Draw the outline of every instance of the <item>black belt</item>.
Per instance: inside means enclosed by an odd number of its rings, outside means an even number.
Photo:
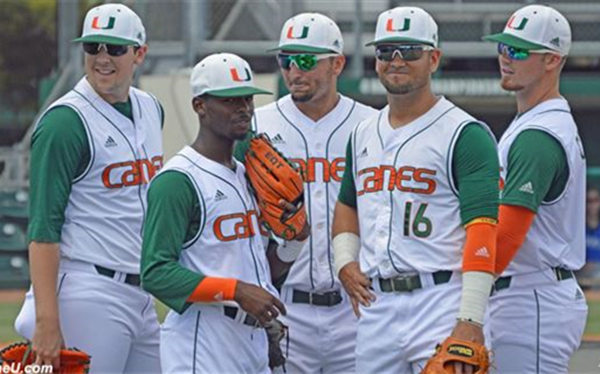
[[[557,268],[552,268],[557,280],[560,281],[575,277],[572,271],[561,267],[555,267]],[[509,287],[513,276],[502,277],[498,278],[494,284],[493,291],[499,291],[505,289]]]
[[[224,306],[224,314],[228,317],[235,320],[239,310],[239,308],[231,306]],[[243,324],[255,327],[256,327],[260,326],[258,320],[249,314],[246,314],[245,318],[244,319]]]
[[[412,274],[385,279],[379,278],[379,285],[382,292],[409,292],[423,287],[421,281],[419,274]],[[434,285],[448,283],[452,275],[452,271],[439,271],[432,274],[433,281]]]
[[[124,281],[124,283],[139,287],[141,283],[139,274],[126,274]],[[95,268],[98,273],[104,276],[115,279],[114,278],[115,273],[116,275],[116,271],[111,269],[106,268],[99,265],[94,265]]]
[[[330,307],[342,303],[342,297],[340,291],[332,291],[324,293],[313,293],[297,290],[293,290],[292,303],[301,303],[319,306],[326,306]]]

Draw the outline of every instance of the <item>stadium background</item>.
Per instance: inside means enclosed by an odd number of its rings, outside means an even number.
[[[434,0],[412,1],[390,0],[133,0],[123,2],[138,12],[146,27],[150,54],[136,76],[136,84],[156,95],[165,108],[164,146],[167,158],[196,137],[197,123],[190,106],[189,74],[194,63],[210,53],[224,51],[237,53],[249,61],[261,85],[279,93],[274,97],[257,97],[256,106],[261,105],[285,93],[274,56],[265,51],[277,43],[281,24],[294,14],[306,11],[322,12],[338,22],[344,37],[347,64],[339,85],[340,91],[363,102],[379,108],[385,105],[385,92],[375,76],[373,49],[363,45],[373,37],[377,15],[383,10],[402,5],[417,5],[431,13],[438,23],[443,58],[441,68],[434,77],[434,91],[446,96],[489,124],[498,137],[515,114],[514,98],[499,87],[495,44],[481,42],[482,35],[500,31],[511,12],[528,3],[547,3],[561,11],[571,22],[574,44],[562,75],[561,92],[570,102],[586,150],[588,165],[588,184],[600,186],[600,81],[600,0],[521,1],[509,0]],[[27,170],[29,142],[33,123],[44,107],[70,89],[83,74],[81,49],[70,41],[79,35],[84,14],[90,7],[107,1],[79,0],[0,0],[0,176],[0,343],[16,339],[12,324],[29,281],[26,246],[28,187]],[[573,372],[600,372],[600,347],[593,341],[600,341],[600,293],[591,290],[588,294],[590,310],[585,343],[573,363]]]

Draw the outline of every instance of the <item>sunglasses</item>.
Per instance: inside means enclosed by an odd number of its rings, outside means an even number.
[[[303,71],[310,71],[314,69],[317,65],[319,61],[327,58],[332,57],[338,56],[338,54],[331,53],[329,54],[278,54],[277,58],[279,65],[282,69],[287,70],[291,69],[291,66],[294,65],[299,69]]]
[[[423,55],[425,51],[430,51],[434,49],[432,46],[430,46],[419,44],[407,44],[405,45],[380,45],[376,46],[375,53],[377,59],[381,61],[390,62],[398,55],[402,60],[407,61],[415,61],[420,59]]]
[[[498,43],[497,48],[498,54],[506,56],[513,60],[518,60],[522,61],[528,59],[531,54],[541,54],[550,53],[557,54],[557,52],[552,50],[547,49],[533,50],[528,50],[509,46],[503,43]]]
[[[109,55],[115,57],[121,56],[127,53],[129,49],[129,45],[117,45],[101,43],[96,43],[86,42],[82,43],[83,49],[87,54],[93,55],[97,55],[100,51],[103,46],[108,54]]]

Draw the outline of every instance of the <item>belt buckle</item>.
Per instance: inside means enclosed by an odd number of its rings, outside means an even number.
[[[400,275],[391,279],[392,289],[393,292],[401,292],[412,291],[413,281],[413,275]],[[399,282],[399,289],[396,288],[396,282]]]

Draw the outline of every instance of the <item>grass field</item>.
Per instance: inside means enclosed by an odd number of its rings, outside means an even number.
[[[0,302],[0,344],[22,339],[14,332],[13,323],[20,309],[21,301],[12,297],[13,300]],[[591,340],[600,341],[600,295],[596,293],[592,295],[588,295],[588,307],[589,305],[588,319],[586,327],[584,340]],[[157,313],[160,321],[162,322],[169,308],[158,302],[157,303]]]

